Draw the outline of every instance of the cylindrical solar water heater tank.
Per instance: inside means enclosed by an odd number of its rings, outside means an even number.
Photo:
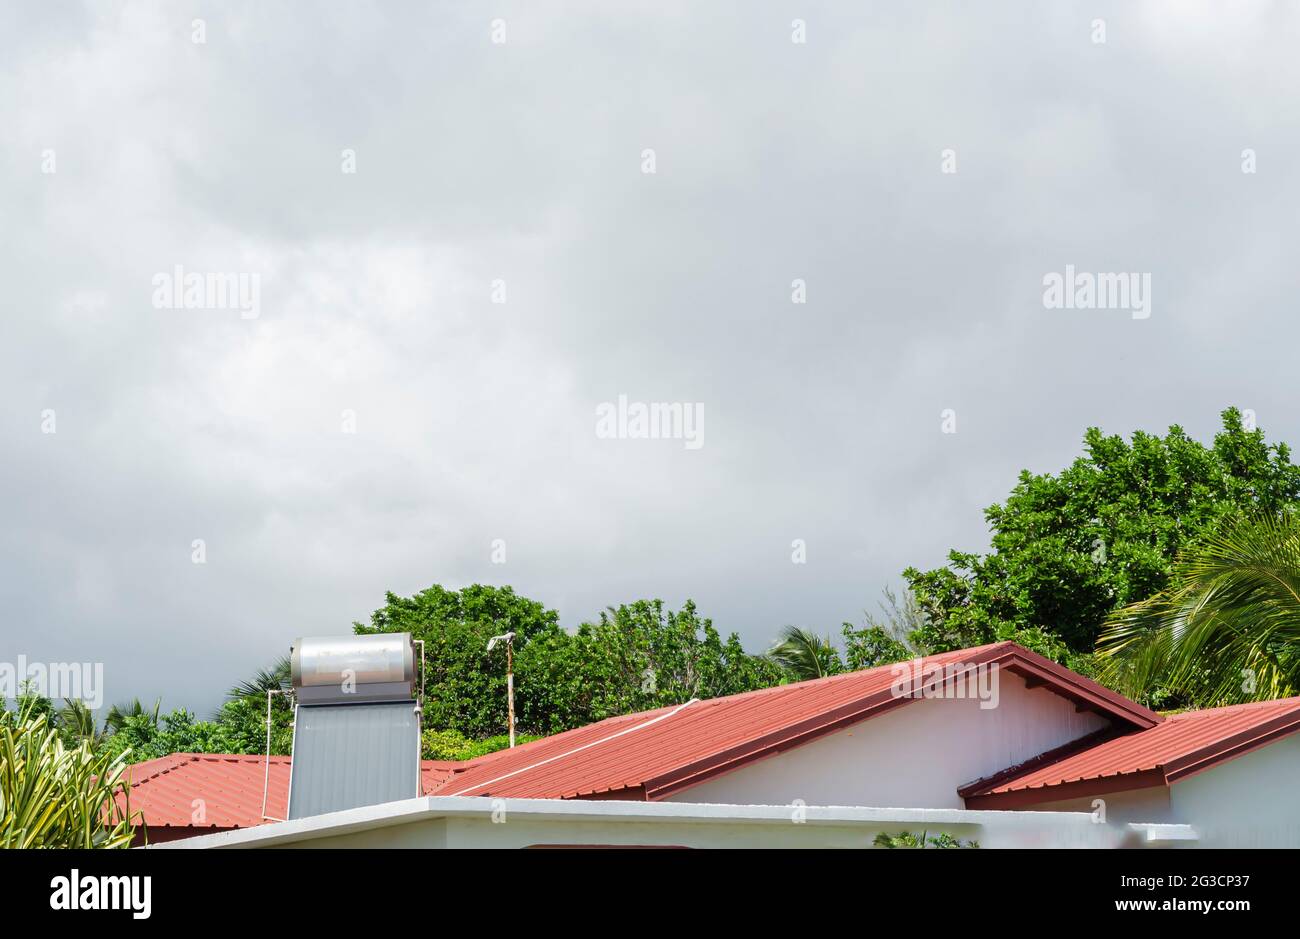
[[[358,636],[298,638],[291,648],[291,672],[293,686],[300,704],[355,703],[383,701],[414,700],[416,684],[414,645],[409,632]]]

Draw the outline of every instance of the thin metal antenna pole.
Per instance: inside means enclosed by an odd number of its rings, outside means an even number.
[[[507,640],[507,668],[508,702],[509,741],[509,745],[512,749],[516,743],[514,694],[513,683],[513,636]]]
[[[516,743],[515,724],[515,715],[513,681],[513,641],[515,634],[512,630],[493,637],[488,642],[487,649],[489,653],[495,648],[498,642],[504,641],[507,649],[507,676],[509,745],[512,749]],[[499,621],[493,622],[499,629]]]

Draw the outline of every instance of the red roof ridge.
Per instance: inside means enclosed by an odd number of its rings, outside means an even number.
[[[918,661],[935,664],[941,661],[945,664],[962,656],[985,653],[994,649],[1027,651],[1013,642],[1004,640],[979,646],[945,652],[915,655],[903,660],[811,679],[771,686],[764,688],[701,700],[706,703],[755,697],[821,684],[829,684],[850,679],[858,679],[867,674],[895,669],[900,665],[908,665]]]
[[[173,771],[180,767],[190,763],[202,761],[213,762],[266,762],[268,758],[264,754],[222,754],[187,752],[176,752],[165,756],[127,765],[126,774],[130,783],[133,788],[148,782]],[[291,763],[291,757],[283,755],[270,755],[269,760],[273,766]]]
[[[137,786],[164,774],[192,760],[197,755],[190,753],[173,753],[161,757],[126,765],[124,775],[133,787]]]
[[[1195,709],[1166,714],[1165,719],[1171,721],[1192,718],[1198,718],[1253,709],[1276,708],[1280,705],[1289,705],[1300,708],[1300,696],[1291,697],[1241,703],[1229,705],[1222,705],[1211,708]]]

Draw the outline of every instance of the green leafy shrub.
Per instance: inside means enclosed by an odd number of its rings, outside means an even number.
[[[942,833],[935,836],[928,836],[928,832],[924,831],[918,836],[904,830],[895,836],[882,832],[877,835],[873,843],[876,847],[891,849],[900,848],[936,848],[940,849],[955,848],[980,848],[979,842],[972,840],[962,841],[947,833]]]
[[[48,714],[27,709],[0,712],[0,848],[129,848],[135,831],[129,812],[129,788],[123,781],[126,764],[125,755],[94,751],[86,740],[73,747],[65,746],[58,729],[53,726]]]
[[[480,740],[469,739],[455,730],[424,730],[421,736],[422,759],[446,761],[465,761],[504,749],[509,748],[509,735],[499,735]],[[540,738],[536,736],[524,735],[516,735],[516,744],[523,744]]]

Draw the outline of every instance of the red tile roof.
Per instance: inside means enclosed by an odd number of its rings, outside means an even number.
[[[968,808],[1013,808],[1025,805],[1151,786],[1166,786],[1285,736],[1300,730],[1300,697],[1174,714],[1152,728],[1103,739],[1089,738],[961,789]]]
[[[129,766],[126,777],[131,781],[130,806],[132,813],[141,812],[148,828],[200,828],[223,829],[252,827],[263,823],[262,812],[266,759],[260,755],[239,755],[179,753]],[[270,759],[266,812],[273,819],[283,819],[287,810],[290,757],[273,755]],[[423,760],[421,772],[424,790],[429,793],[452,776],[461,764]],[[202,816],[197,814],[200,807],[194,800],[202,800]]]
[[[477,761],[431,794],[536,798],[577,798],[618,794],[627,798],[657,799],[757,759],[806,742],[914,699],[896,693],[897,668],[887,666],[614,718],[495,754],[491,761]],[[1151,727],[1161,720],[1155,713],[1013,643],[1005,642],[928,657],[922,661],[921,673],[934,666],[995,664],[1130,727]]]

